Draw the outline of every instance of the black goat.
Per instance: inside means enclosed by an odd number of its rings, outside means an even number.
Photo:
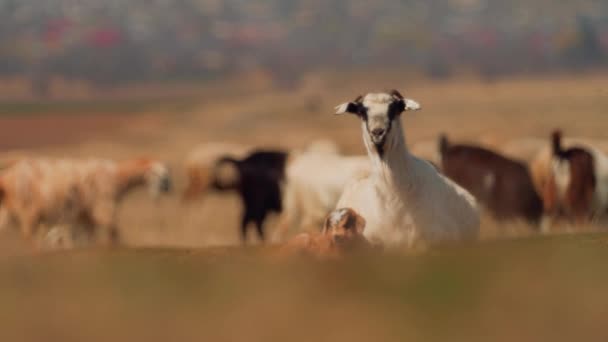
[[[278,213],[282,212],[281,185],[285,178],[285,170],[288,154],[281,151],[268,151],[260,150],[252,152],[246,159],[239,160],[229,157],[221,158],[216,164],[214,175],[213,187],[219,191],[236,190],[239,194],[243,204],[243,210],[241,222],[241,236],[243,243],[247,242],[247,229],[250,222],[255,223],[258,235],[261,240],[265,240],[264,227],[264,222],[268,214],[274,212]],[[218,178],[218,169],[226,164],[233,164],[238,174],[238,180],[226,184]]]

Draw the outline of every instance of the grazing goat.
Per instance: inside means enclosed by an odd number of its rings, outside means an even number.
[[[278,227],[274,236],[275,240],[281,240],[289,229],[296,230],[320,225],[327,216],[335,207],[349,179],[356,175],[368,172],[369,168],[369,163],[366,156],[343,156],[336,153],[317,152],[317,150],[311,150],[291,157],[286,172],[286,182],[283,195],[283,205],[284,209]]]
[[[605,213],[608,206],[608,158],[600,151],[593,146],[581,144],[572,144],[568,147],[564,147],[561,131],[553,131],[551,139],[551,149],[542,150],[532,164],[533,177],[537,188],[543,199],[546,220],[543,229],[547,232],[553,219],[563,215],[568,219],[580,224],[599,217]]]
[[[243,206],[243,210],[241,222],[241,237],[243,242],[247,242],[247,228],[250,223],[255,223],[258,235],[261,240],[265,240],[264,227],[264,222],[268,214],[274,212],[278,213],[282,212],[281,188],[285,178],[285,170],[288,154],[281,151],[255,151],[241,161],[230,157],[221,158],[216,164],[213,187],[219,191],[235,190],[239,193]],[[237,175],[227,181],[220,175],[226,166],[232,166]]]
[[[540,223],[543,211],[543,204],[533,185],[527,166],[522,162],[510,159],[487,149],[475,146],[450,144],[446,135],[441,135],[439,142],[439,149],[443,174],[473,194],[479,203],[484,205],[497,220],[505,220],[522,218],[535,225]]]
[[[188,184],[183,194],[183,200],[192,200],[198,196],[202,196],[209,188],[213,184],[212,173],[216,163],[221,157],[228,156],[239,159],[245,157],[252,149],[247,146],[230,143],[210,142],[199,146],[188,155],[184,164],[187,175]]]
[[[363,134],[363,139],[371,164],[370,174],[354,180],[347,186],[336,207],[351,207],[367,221],[367,227],[363,235],[371,242],[390,246],[405,245],[410,247],[419,242],[433,243],[477,238],[479,230],[479,215],[474,197],[461,187],[438,173],[432,165],[412,155],[408,150],[400,118],[401,112],[420,109],[419,104],[412,100],[404,98],[395,89],[390,93],[371,93],[336,107],[337,114],[352,113],[360,118]]]
[[[24,237],[29,240],[35,237],[40,224],[54,225],[63,223],[74,224],[85,223],[97,233],[102,243],[118,242],[118,231],[116,223],[116,211],[121,201],[132,189],[147,184],[153,196],[170,190],[170,181],[168,169],[162,162],[144,158],[120,162],[98,159],[79,160],[25,159],[18,162],[4,172],[0,178],[0,191],[2,204],[19,225]]]
[[[341,208],[333,211],[327,217],[325,223],[321,232],[309,233],[301,233],[290,240],[281,248],[284,252],[292,254],[296,253],[299,254],[310,255],[318,257],[338,257],[347,252],[364,249],[370,245],[363,235],[366,223],[364,218],[349,208]]]

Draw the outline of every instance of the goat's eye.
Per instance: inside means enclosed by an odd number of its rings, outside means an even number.
[[[364,106],[359,106],[357,113],[361,118],[366,119],[367,119],[367,108],[363,107]]]

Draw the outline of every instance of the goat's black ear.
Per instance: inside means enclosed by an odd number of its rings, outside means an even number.
[[[393,103],[395,107],[394,108],[399,114],[405,111],[412,110],[418,110],[422,107],[415,101],[410,99],[404,98],[402,94],[398,91],[394,89],[390,91],[390,95],[391,95],[394,101]]]
[[[392,105],[396,113],[401,113],[406,110],[405,109],[405,105],[404,98],[401,94],[400,92],[395,89],[394,89],[390,91],[390,95],[391,95],[393,99],[393,103]]]
[[[394,97],[395,99],[399,100],[403,100],[404,98],[400,92],[395,89],[393,89],[392,91],[391,89],[390,95]]]
[[[344,103],[335,107],[336,112],[334,113],[339,115],[342,114],[349,113],[354,114],[358,114],[360,110],[361,104],[362,96],[358,96],[354,101],[350,102]]]
[[[395,100],[393,103],[394,108],[397,113],[401,113],[405,111],[406,107],[405,103],[403,99],[397,99],[399,100]]]
[[[361,106],[357,103],[352,102],[348,102],[340,105],[334,108],[336,110],[335,114],[339,115],[347,113],[356,114],[359,112],[359,106]]]

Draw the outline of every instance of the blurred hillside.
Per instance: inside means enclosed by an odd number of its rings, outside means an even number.
[[[566,1],[530,0],[434,0],[424,1],[402,0],[355,1],[333,0],[276,0],[258,1],[236,0],[0,0],[0,77],[26,76],[35,94],[46,95],[51,77],[73,80],[88,80],[99,88],[134,81],[210,79],[252,71],[262,71],[283,85],[293,85],[304,72],[327,67],[367,67],[392,65],[414,68],[437,78],[449,77],[456,69],[470,70],[490,78],[506,74],[528,72],[548,72],[605,66],[608,52],[608,2],[599,0]]]

